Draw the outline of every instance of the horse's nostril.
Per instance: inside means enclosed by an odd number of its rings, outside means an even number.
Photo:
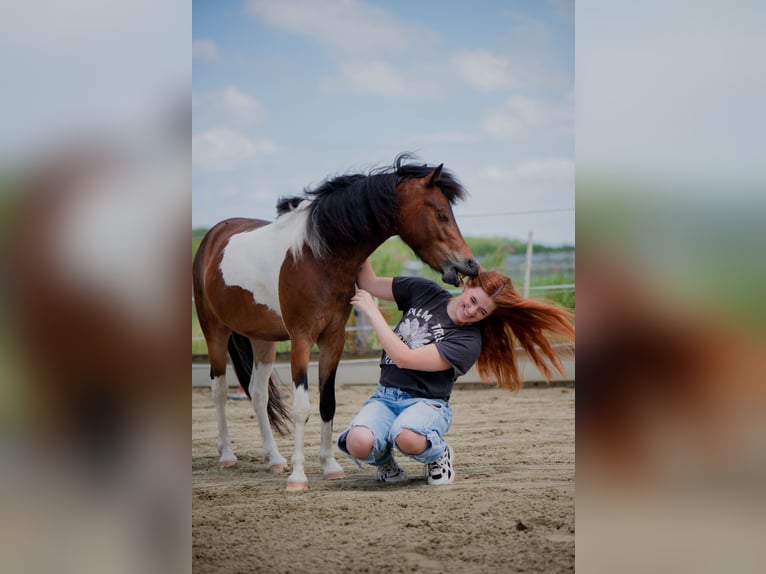
[[[473,270],[477,269],[478,266],[476,261],[473,259],[469,259],[467,262],[467,266],[471,269]]]

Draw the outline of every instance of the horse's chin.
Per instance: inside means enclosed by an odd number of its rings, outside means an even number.
[[[464,262],[458,261],[454,262],[446,267],[442,274],[442,280],[447,283],[457,287],[462,284],[461,275],[471,277],[475,277],[479,271],[479,267],[475,260],[469,259]]]
[[[442,273],[442,280],[446,283],[450,284],[456,287],[460,286],[460,280],[459,276],[458,271],[454,266],[452,266]]]

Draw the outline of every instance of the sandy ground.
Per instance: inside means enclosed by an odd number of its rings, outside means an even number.
[[[209,389],[193,389],[192,458],[193,484],[193,571],[199,573],[454,572],[498,573],[517,572],[573,572],[575,559],[575,393],[573,387],[526,388],[516,395],[501,390],[473,387],[455,390],[453,397],[453,426],[447,437],[455,452],[456,483],[448,486],[428,487],[421,464],[397,457],[410,478],[405,482],[391,485],[377,483],[371,466],[361,470],[336,449],[336,457],[348,474],[344,480],[324,481],[318,461],[319,434],[318,393],[312,384],[312,415],[306,431],[306,470],[310,483],[309,491],[297,494],[284,492],[287,474],[271,475],[262,461],[260,437],[249,401],[227,401],[230,435],[240,463],[222,471],[217,465],[215,416]],[[342,430],[374,388],[367,385],[339,386],[334,438]],[[288,460],[293,451],[292,437],[277,439],[280,450]]]

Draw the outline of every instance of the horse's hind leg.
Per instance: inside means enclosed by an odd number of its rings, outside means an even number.
[[[276,356],[276,343],[251,339],[254,355],[255,363],[249,387],[249,391],[261,434],[264,456],[268,463],[269,470],[273,473],[282,473],[287,467],[287,460],[279,453],[268,418],[267,406],[269,394],[268,384],[272,373]]]
[[[228,332],[217,331],[213,333],[206,333],[206,339],[211,367],[212,393],[216,413],[217,427],[218,431],[217,448],[220,455],[219,464],[220,468],[231,467],[237,463],[228,434],[228,427],[226,417],[226,404],[228,393],[226,377]]]

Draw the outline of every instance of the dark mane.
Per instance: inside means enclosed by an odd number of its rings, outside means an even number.
[[[279,216],[294,210],[297,209],[300,204],[306,198],[299,196],[292,196],[288,197],[280,197],[277,203],[277,216]]]
[[[277,206],[279,215],[296,209],[303,199],[310,199],[306,236],[306,242],[318,257],[340,245],[356,242],[360,236],[379,235],[389,236],[397,233],[398,207],[396,188],[399,183],[412,178],[420,178],[432,172],[436,167],[423,164],[404,163],[415,158],[407,153],[398,155],[393,166],[373,169],[366,174],[350,174],[337,176],[326,180],[313,190],[304,190],[304,197],[295,196],[280,199]],[[459,181],[447,170],[442,170],[439,186],[451,204],[464,198],[466,193]]]
[[[425,164],[418,165],[414,164],[404,164],[403,162],[407,160],[415,160],[414,156],[410,154],[405,153],[400,155],[396,158],[394,166],[397,176],[403,180],[410,178],[420,178],[432,172],[436,166],[429,166]],[[439,186],[449,201],[452,206],[458,201],[465,199],[467,193],[463,186],[449,170],[443,168],[439,182]]]

